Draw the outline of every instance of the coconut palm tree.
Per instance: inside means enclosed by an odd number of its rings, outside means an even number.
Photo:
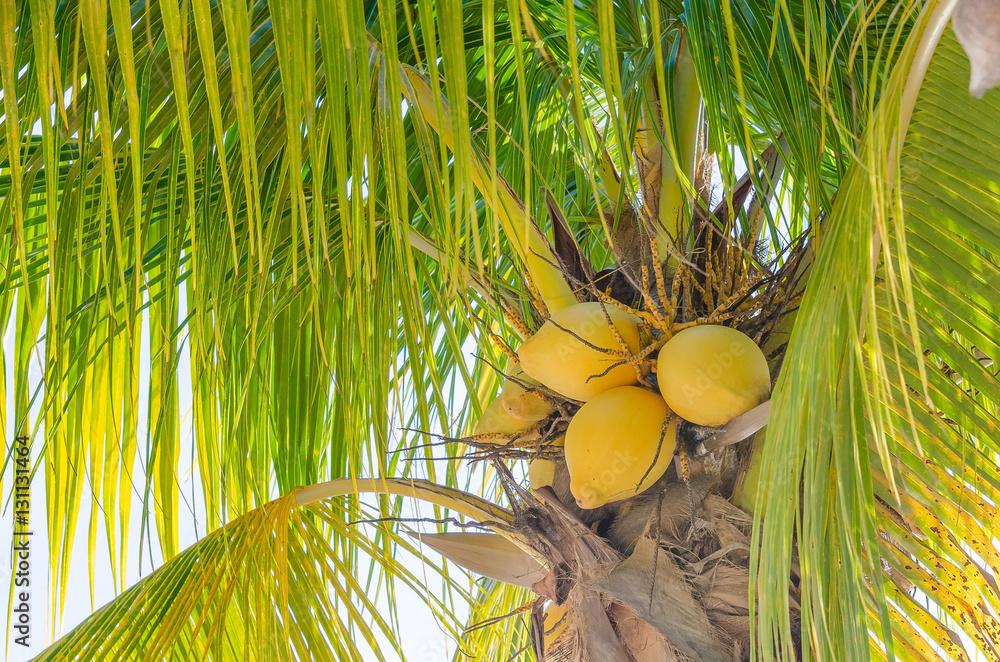
[[[2,319],[16,326],[12,419],[4,427],[30,435],[44,476],[54,619],[72,597],[66,595],[76,530],[105,539],[119,596],[49,647],[40,659],[360,659],[404,655],[394,595],[405,586],[417,589],[459,646],[456,658],[550,660],[997,659],[1000,656],[1000,551],[994,529],[1000,495],[1000,12],[990,0],[904,0],[896,2],[674,0],[0,0],[0,263],[3,264]],[[685,352],[681,360],[657,361],[659,351],[686,330],[707,325],[735,328],[767,359],[763,391],[716,421],[675,411],[601,408],[557,385],[575,370],[589,389],[619,378],[646,396],[664,391],[668,375],[695,405],[722,416],[715,386],[746,371],[745,357]],[[133,530],[165,560],[154,572],[126,587]],[[586,467],[574,458],[583,436],[607,459],[609,450],[631,448],[640,457]],[[192,516],[187,502],[199,502],[204,536],[181,550],[179,522]],[[200,492],[183,494],[180,467],[196,465]],[[43,389],[29,379],[29,357],[42,346]],[[190,422],[183,420],[181,373],[192,385]],[[565,321],[582,304],[596,312],[582,328]],[[187,424],[193,429],[193,460],[182,456]],[[530,361],[521,348],[554,336]],[[599,497],[580,497],[585,472]],[[603,372],[577,362],[588,351]],[[427,553],[422,568],[401,555]],[[407,519],[415,500],[432,506]]]

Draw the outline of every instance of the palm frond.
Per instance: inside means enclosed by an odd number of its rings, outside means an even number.
[[[430,230],[427,190],[402,158],[392,179],[376,168],[378,153],[415,140],[395,112],[395,130],[362,125],[376,107],[365,16],[354,9],[344,15],[317,8],[318,51],[301,46],[312,41],[263,4],[166,3],[147,5],[20,4],[4,12],[4,129],[0,152],[6,160],[0,183],[5,227],[4,297],[18,313],[17,346],[13,357],[17,429],[34,430],[44,463],[51,515],[48,519],[54,602],[62,603],[75,528],[86,525],[90,540],[105,530],[116,580],[124,586],[130,524],[157,535],[164,558],[177,553],[182,422],[177,384],[192,383],[195,449],[200,481],[208,530],[294,487],[377,467],[404,476],[415,466],[407,455],[386,456],[391,444],[410,445],[391,426],[452,432],[461,428],[466,403],[456,400],[455,384],[479,384],[486,372],[465,359],[472,330],[469,294],[444,299],[462,264],[456,250],[429,259],[414,251],[407,228]],[[37,393],[27,373],[37,347],[45,347],[46,389]],[[92,485],[102,517],[85,524],[77,521],[82,499]],[[381,208],[390,180],[397,183],[401,207]],[[140,365],[148,343],[151,383],[140,388]],[[40,402],[44,423],[29,419],[29,401]],[[437,475],[430,457],[418,460],[420,475]],[[143,498],[142,518],[131,512],[133,489]],[[415,359],[434,346],[434,361]],[[407,212],[406,201],[416,197],[418,210]],[[482,308],[486,319],[501,313]]]
[[[802,601],[801,645],[817,655],[867,656],[870,645],[866,631],[874,634],[888,653],[905,656],[907,650],[939,651],[954,658],[997,655],[995,609],[998,561],[994,545],[997,516],[996,377],[990,358],[1000,318],[995,310],[997,257],[995,225],[983,220],[997,215],[995,135],[973,128],[990,126],[998,110],[996,94],[978,102],[963,92],[969,66],[952,34],[945,32],[947,8],[927,6],[883,94],[860,157],[840,188],[790,343],[785,370],[776,389],[759,500],[757,580],[759,650],[787,656],[800,636],[776,587],[794,576]]]
[[[365,580],[362,566],[343,556],[341,544],[348,544],[381,568],[386,577],[416,590],[457,638],[461,624],[448,617],[449,607],[422,587],[422,575],[396,560],[395,554],[423,555],[418,547],[386,526],[381,532],[394,542],[389,548],[346,519],[357,509],[332,501],[334,496],[355,492],[397,492],[430,499],[476,515],[503,519],[504,512],[468,495],[406,482],[344,480],[306,490],[298,490],[248,513],[207,535],[87,619],[36,659],[49,660],[84,657],[92,659],[130,659],[178,656],[290,660],[300,658],[338,660],[386,659],[382,646],[392,644],[396,654],[403,655],[393,634],[393,624],[381,615],[386,594],[370,574]],[[449,588],[466,595],[455,577],[449,580]],[[363,505],[359,512],[369,517],[379,511]]]

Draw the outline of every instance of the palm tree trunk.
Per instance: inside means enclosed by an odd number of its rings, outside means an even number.
[[[741,466],[746,461],[748,441],[738,446],[724,448],[692,461],[685,481],[672,471],[644,496],[618,507],[608,507],[599,512],[577,510],[569,495],[565,472],[559,468],[555,486],[533,492],[537,504],[519,515],[534,545],[549,558],[555,571],[534,589],[557,603],[568,603],[570,625],[556,641],[549,641],[538,657],[547,661],[650,660],[749,660],[750,619],[748,562],[751,516],[728,500]]]

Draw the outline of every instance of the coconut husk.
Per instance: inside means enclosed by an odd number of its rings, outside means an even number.
[[[604,576],[592,578],[588,582],[613,599],[627,606],[640,618],[666,638],[678,651],[696,660],[716,660],[739,659],[720,637],[720,633],[711,624],[703,606],[695,597],[690,586],[671,554],[662,548],[656,540],[644,536],[636,543],[633,553]]]

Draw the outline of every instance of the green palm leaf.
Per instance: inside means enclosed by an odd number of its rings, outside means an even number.
[[[883,97],[884,113],[869,135],[868,154],[841,188],[789,348],[788,366],[776,391],[775,412],[764,453],[766,491],[760,493],[759,595],[773,595],[779,579],[793,573],[791,540],[799,541],[796,567],[804,608],[802,635],[818,653],[866,656],[870,645],[861,623],[868,613],[881,640],[926,649],[925,638],[951,656],[963,657],[969,641],[987,658],[997,655],[994,616],[997,561],[992,527],[996,519],[996,374],[989,361],[1000,319],[994,306],[997,263],[995,228],[982,220],[997,213],[996,183],[1000,175],[989,155],[996,147],[988,133],[976,135],[972,127],[989,126],[998,109],[995,94],[979,102],[964,92],[969,64],[950,34],[936,47],[932,29],[922,52],[934,51],[925,79],[918,66],[902,69],[897,84],[900,102]],[[780,602],[761,601],[758,633],[764,650],[790,651],[794,634]],[[813,488],[799,494],[793,487],[800,480]],[[905,93],[916,78],[919,96]],[[957,566],[967,570],[959,588]],[[941,16],[928,11],[930,27]],[[895,136],[906,135],[900,150]],[[920,598],[902,596],[916,589]]]
[[[394,560],[399,552],[421,555],[417,546],[400,538],[392,551],[376,543],[361,528],[345,522],[346,509],[329,498],[355,490],[391,492],[439,500],[459,512],[502,519],[506,513],[472,497],[407,482],[346,480],[290,493],[219,528],[119,596],[45,651],[38,659],[63,659],[82,656],[94,659],[124,659],[209,656],[222,658],[362,660],[368,650],[381,660],[383,642],[394,642],[392,625],[379,614],[379,588],[356,578],[356,567],[343,558],[340,545],[348,543],[381,567],[387,576],[417,590],[423,584],[420,575]],[[447,605],[420,591],[433,611],[447,618]],[[454,633],[458,624],[452,620],[449,626]]]

